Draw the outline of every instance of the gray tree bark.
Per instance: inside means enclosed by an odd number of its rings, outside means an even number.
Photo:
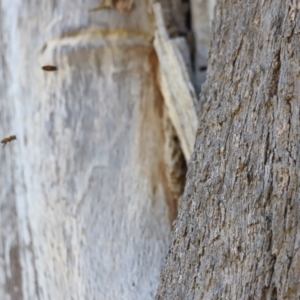
[[[189,164],[186,187],[180,203],[179,214],[173,233],[172,242],[156,299],[300,299],[300,266],[299,137],[300,128],[299,109],[299,67],[300,55],[299,51],[300,5],[295,1],[276,0],[272,1],[235,1],[223,0],[217,2],[207,77],[200,100],[199,121],[195,149]]]
[[[181,36],[185,28],[180,1],[161,1],[170,7],[167,13],[158,5],[153,12],[152,1],[117,0],[113,1],[41,1],[1,0],[0,5],[0,45],[1,137],[15,133],[18,139],[1,150],[0,238],[0,299],[10,300],[75,299],[153,299],[158,286],[160,270],[168,247],[172,223],[177,215],[177,201],[182,193],[185,180],[186,163],[192,152],[197,122],[194,104],[198,101],[191,80],[191,66],[186,65],[189,54],[186,38]],[[57,72],[45,72],[40,69],[45,65],[56,65]],[[176,95],[184,97],[184,102],[178,103]],[[169,59],[163,64],[165,52]]]

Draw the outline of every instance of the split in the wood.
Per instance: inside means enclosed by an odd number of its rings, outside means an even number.
[[[164,118],[163,116],[164,137],[165,141],[164,150],[164,157],[166,176],[168,186],[170,193],[168,198],[167,196],[167,203],[169,210],[169,216],[170,224],[172,225],[174,220],[177,218],[178,210],[178,206],[179,200],[182,194],[184,189],[187,169],[187,164],[175,129],[168,115],[167,109],[165,106]]]

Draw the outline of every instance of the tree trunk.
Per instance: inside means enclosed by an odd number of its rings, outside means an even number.
[[[2,149],[0,212],[0,299],[153,299],[158,285],[159,273],[169,242],[172,221],[177,217],[177,202],[182,192],[185,181],[186,163],[192,153],[197,125],[196,108],[198,101],[193,83],[199,91],[205,76],[211,8],[215,0],[191,0],[192,12],[186,0],[161,0],[153,5],[152,1],[117,0],[61,1],[4,1],[0,2],[0,47],[1,137],[17,134],[17,140]],[[58,70],[51,72],[40,70],[44,65],[54,65]],[[193,42],[192,31],[196,34]]]
[[[1,64],[0,73],[2,137],[15,133],[18,139],[1,150],[2,163],[1,176],[2,190],[1,194],[0,299],[153,299],[157,289],[160,269],[168,246],[172,222],[177,214],[177,201],[183,190],[186,166],[180,142],[186,131],[179,137],[170,120],[160,88],[163,71],[153,45],[156,23],[151,1],[106,1],[100,5],[98,1],[7,1],[1,1],[0,19],[0,42]],[[190,115],[196,120],[192,96],[188,96]],[[40,68],[46,65],[55,65],[58,71],[46,72]],[[189,83],[187,79],[183,84],[185,92],[189,90],[185,85]],[[194,141],[188,144],[189,155]],[[165,83],[165,93],[170,87]]]
[[[172,244],[161,279],[157,299],[300,299],[300,283],[299,163],[299,134],[300,130],[299,103],[300,86],[298,81],[300,55],[298,49],[299,41],[300,7],[297,1],[276,0],[272,1],[232,1],[225,0],[217,2],[207,78],[200,98],[199,121],[195,148],[188,169],[187,183],[180,203],[179,214],[173,233]]]

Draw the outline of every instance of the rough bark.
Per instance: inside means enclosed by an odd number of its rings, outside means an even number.
[[[172,237],[172,246],[169,252],[156,299],[300,299],[300,248],[299,155],[300,109],[298,97],[300,93],[299,74],[299,50],[300,7],[297,1],[276,0],[272,1],[235,1],[223,0],[217,2],[207,77],[200,100],[199,121],[195,149],[188,167],[187,185],[180,203],[179,214]]]

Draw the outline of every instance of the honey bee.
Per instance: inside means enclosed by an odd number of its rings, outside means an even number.
[[[47,66],[43,66],[42,69],[45,71],[57,71],[58,68],[55,66],[49,65],[45,65]]]
[[[10,142],[17,139],[15,135],[14,135],[7,137],[2,140],[1,143],[3,144],[3,148],[8,142]]]

